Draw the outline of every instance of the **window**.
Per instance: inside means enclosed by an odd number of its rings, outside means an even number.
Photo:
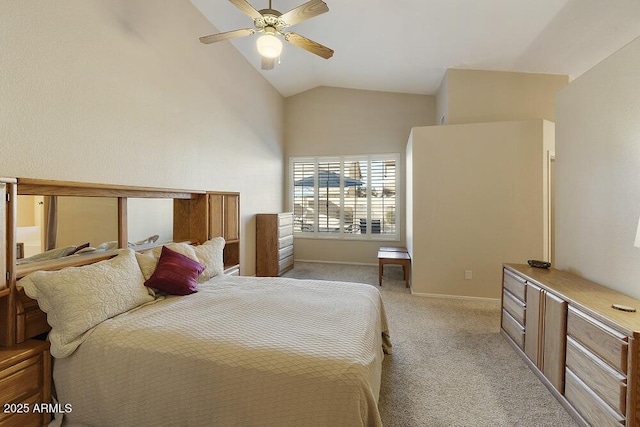
[[[310,158],[290,158],[290,208],[294,213],[294,233],[314,237],[325,237],[363,239],[399,239],[399,229],[396,212],[397,170],[399,154],[384,155],[353,156]]]

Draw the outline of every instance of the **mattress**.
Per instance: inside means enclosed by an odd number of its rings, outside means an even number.
[[[383,353],[392,350],[381,295],[375,287],[364,284],[279,278],[259,278],[219,276],[199,286],[197,294],[170,297],[119,315],[96,326],[72,356],[54,360],[54,382],[59,404],[71,404],[72,411],[64,415],[64,425],[121,426],[226,426],[231,425],[254,426],[381,426],[380,416],[377,408]]]

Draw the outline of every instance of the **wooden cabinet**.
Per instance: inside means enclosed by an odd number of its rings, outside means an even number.
[[[258,214],[256,218],[256,276],[278,276],[293,268],[294,264],[293,241],[293,213],[281,213],[279,214]]]
[[[174,218],[173,237],[174,241],[180,241],[195,240],[201,242],[217,237],[223,237],[226,242],[223,255],[226,274],[239,274],[240,266],[240,244],[241,240],[240,213],[240,194],[236,192],[208,192],[204,194],[194,194],[188,199],[174,199]]]
[[[543,382],[580,424],[595,426],[640,426],[640,375],[638,363],[640,356],[638,341],[640,334],[640,312],[624,312],[613,308],[612,304],[620,304],[640,309],[640,301],[568,273],[552,269],[535,269],[527,265],[505,264],[503,278],[503,311],[502,332]],[[524,326],[517,321],[517,316],[513,315],[514,305],[511,296],[524,290],[525,298],[517,300],[524,303]],[[510,318],[523,327],[523,336],[517,335]],[[505,313],[510,316],[505,322]]]
[[[562,392],[564,384],[564,350],[565,344],[567,303],[553,294],[532,283],[527,282],[526,294],[528,303],[526,312],[525,327],[525,353],[557,390]]]
[[[541,342],[541,358],[542,371],[544,375],[558,391],[563,392],[564,384],[564,372],[566,336],[566,328],[567,302],[556,296],[552,293],[545,291],[544,295],[545,299],[544,313],[542,317],[544,324],[544,329]]]
[[[16,222],[17,210],[15,202],[17,197],[16,179],[0,178],[0,213],[0,238],[3,242],[0,246],[0,346],[10,346],[16,343],[16,296],[15,273],[16,241]]]
[[[51,361],[49,351],[49,343],[44,341],[29,340],[22,343],[9,347],[0,348],[0,403],[11,405],[6,412],[0,410],[0,426],[40,426],[45,425],[51,420],[46,407],[42,412],[42,404],[49,404],[51,400]]]
[[[625,421],[629,360],[629,342],[631,338],[604,324],[578,309],[571,307],[568,314],[566,371],[567,381],[565,396],[572,404],[580,409],[586,419],[594,425],[619,425]]]
[[[208,193],[210,214],[209,217],[209,238],[218,237],[223,237],[228,241],[236,241],[240,239],[239,229],[239,193]]]

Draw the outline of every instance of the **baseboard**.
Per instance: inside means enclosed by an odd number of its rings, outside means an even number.
[[[378,266],[378,264],[376,263],[367,263],[347,262],[331,261],[317,260],[295,259],[294,258],[294,263],[297,262],[319,263],[324,264],[337,264],[346,265],[367,266]]]
[[[501,299],[484,297],[463,296],[457,295],[436,294],[430,293],[417,293],[412,290],[411,293],[412,295],[420,297],[438,298],[449,299],[457,299],[479,301],[492,303],[496,304],[496,307],[500,308],[502,303],[501,304]]]

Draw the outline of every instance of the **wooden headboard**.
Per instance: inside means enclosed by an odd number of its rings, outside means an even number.
[[[239,193],[143,187],[19,178],[15,179],[0,179],[0,191],[9,194],[6,211],[0,210],[0,224],[6,222],[7,226],[4,231],[0,226],[0,236],[4,237],[6,245],[0,245],[0,260],[6,259],[6,263],[0,263],[0,270],[6,270],[7,286],[0,286],[0,345],[9,346],[43,334],[50,330],[45,314],[39,309],[37,302],[28,297],[18,285],[19,279],[34,271],[53,270],[90,264],[113,257],[113,251],[69,257],[53,260],[20,265],[16,264],[16,243],[17,225],[16,200],[18,195],[99,197],[117,198],[118,248],[128,247],[127,212],[127,198],[157,198],[173,199],[173,241],[203,242],[214,237],[224,237],[227,242],[224,252],[225,268],[239,268],[240,244]]]

